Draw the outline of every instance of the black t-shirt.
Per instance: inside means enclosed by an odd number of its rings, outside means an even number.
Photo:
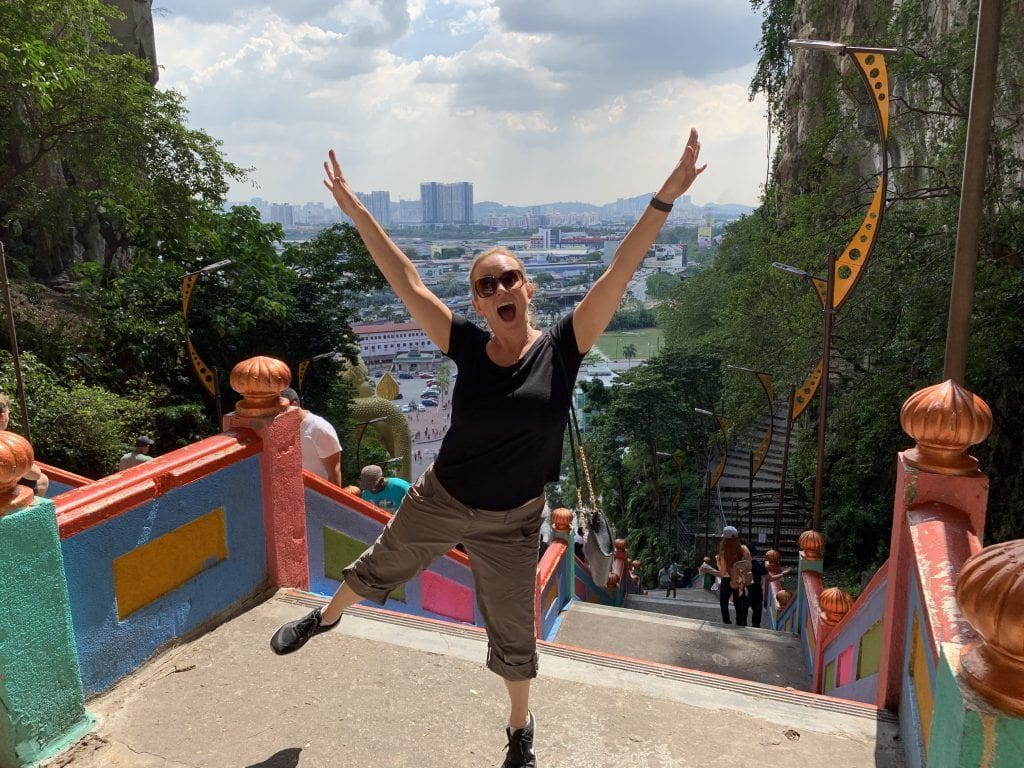
[[[522,359],[508,368],[496,365],[486,354],[486,345],[491,335],[460,316],[453,313],[448,355],[459,368],[452,399],[452,419],[434,464],[436,477],[450,494],[466,505],[485,510],[511,510],[540,495],[545,484],[559,478],[564,430],[568,420],[570,393],[584,355],[579,354],[570,312],[540,336]]]

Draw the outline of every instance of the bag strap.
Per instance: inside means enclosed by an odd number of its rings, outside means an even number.
[[[598,509],[596,497],[593,487],[589,466],[583,446],[583,442],[574,402],[574,393],[575,387],[569,380],[567,367],[557,343],[553,343],[552,346],[558,359],[566,385],[570,406],[569,439],[576,485],[578,507],[581,512],[581,517],[591,517],[583,513],[585,508],[582,493],[579,468],[576,457],[577,452],[583,469],[586,486],[590,501],[590,510]],[[588,518],[587,523],[589,528],[590,521]]]

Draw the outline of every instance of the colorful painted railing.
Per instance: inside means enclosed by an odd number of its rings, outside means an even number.
[[[556,538],[550,542],[538,564],[535,597],[535,613],[537,637],[543,640],[553,640],[557,632],[563,610],[569,603],[572,597],[567,566],[569,558],[569,544],[566,538]]]
[[[827,628],[815,673],[821,678],[820,691],[826,695],[873,704],[877,701],[877,687],[882,657],[882,635],[887,583],[888,562],[879,569],[848,612],[835,625]]]
[[[267,576],[258,455],[263,444],[252,432],[222,434],[63,494],[56,501],[56,513],[82,682],[86,694],[100,692],[143,662],[159,648],[264,588]]]
[[[51,499],[67,491],[87,485],[95,481],[85,477],[69,472],[54,466],[37,461],[36,463],[49,480],[49,487],[45,496]]]
[[[1008,768],[1024,764],[1024,541],[1012,541],[982,549],[989,482],[966,449],[985,439],[991,427],[991,414],[984,402],[951,381],[912,394],[901,410],[901,424],[917,445],[899,455],[890,556],[854,604],[841,589],[822,589],[820,577],[823,538],[813,530],[802,534],[798,596],[795,607],[774,602],[773,625],[799,633],[815,691],[899,711],[902,740],[909,768]]]
[[[390,513],[308,472],[303,472],[308,550],[309,590],[327,596],[332,595],[340,584],[343,570],[374,542],[392,517]],[[483,619],[476,604],[474,582],[468,559],[463,552],[453,549],[430,565],[428,569],[393,591],[383,607],[393,611],[483,626]]]

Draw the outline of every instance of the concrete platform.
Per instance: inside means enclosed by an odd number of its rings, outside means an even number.
[[[585,603],[573,603],[554,639],[559,643],[591,650],[709,672],[805,691],[810,690],[811,682],[802,661],[802,651],[799,638],[770,630],[722,624],[720,620],[710,622]]]
[[[431,768],[499,766],[504,758],[505,691],[502,681],[484,668],[485,642],[480,631],[356,607],[336,630],[317,637],[299,653],[279,658],[269,650],[268,638],[280,623],[303,614],[317,598],[283,593],[192,641],[166,651],[88,705],[99,722],[93,733],[73,750],[45,764],[46,768],[309,768],[372,766]],[[545,643],[541,655],[541,675],[532,688],[539,764],[545,768],[693,768],[767,763],[796,768],[818,768],[826,754],[831,768],[898,767],[903,765],[894,720],[858,705],[659,666],[597,657]]]

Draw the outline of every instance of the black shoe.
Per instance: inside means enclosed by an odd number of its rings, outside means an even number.
[[[330,630],[336,627],[341,621],[325,626],[321,624],[322,612],[318,607],[300,619],[285,623],[275,633],[271,639],[270,643],[274,652],[281,655],[293,652],[299,649],[309,641],[313,636]]]
[[[533,740],[535,723],[532,713],[530,713],[528,725],[523,728],[514,731],[510,728],[505,729],[508,737],[507,754],[501,768],[536,768],[537,764],[533,746]]]

